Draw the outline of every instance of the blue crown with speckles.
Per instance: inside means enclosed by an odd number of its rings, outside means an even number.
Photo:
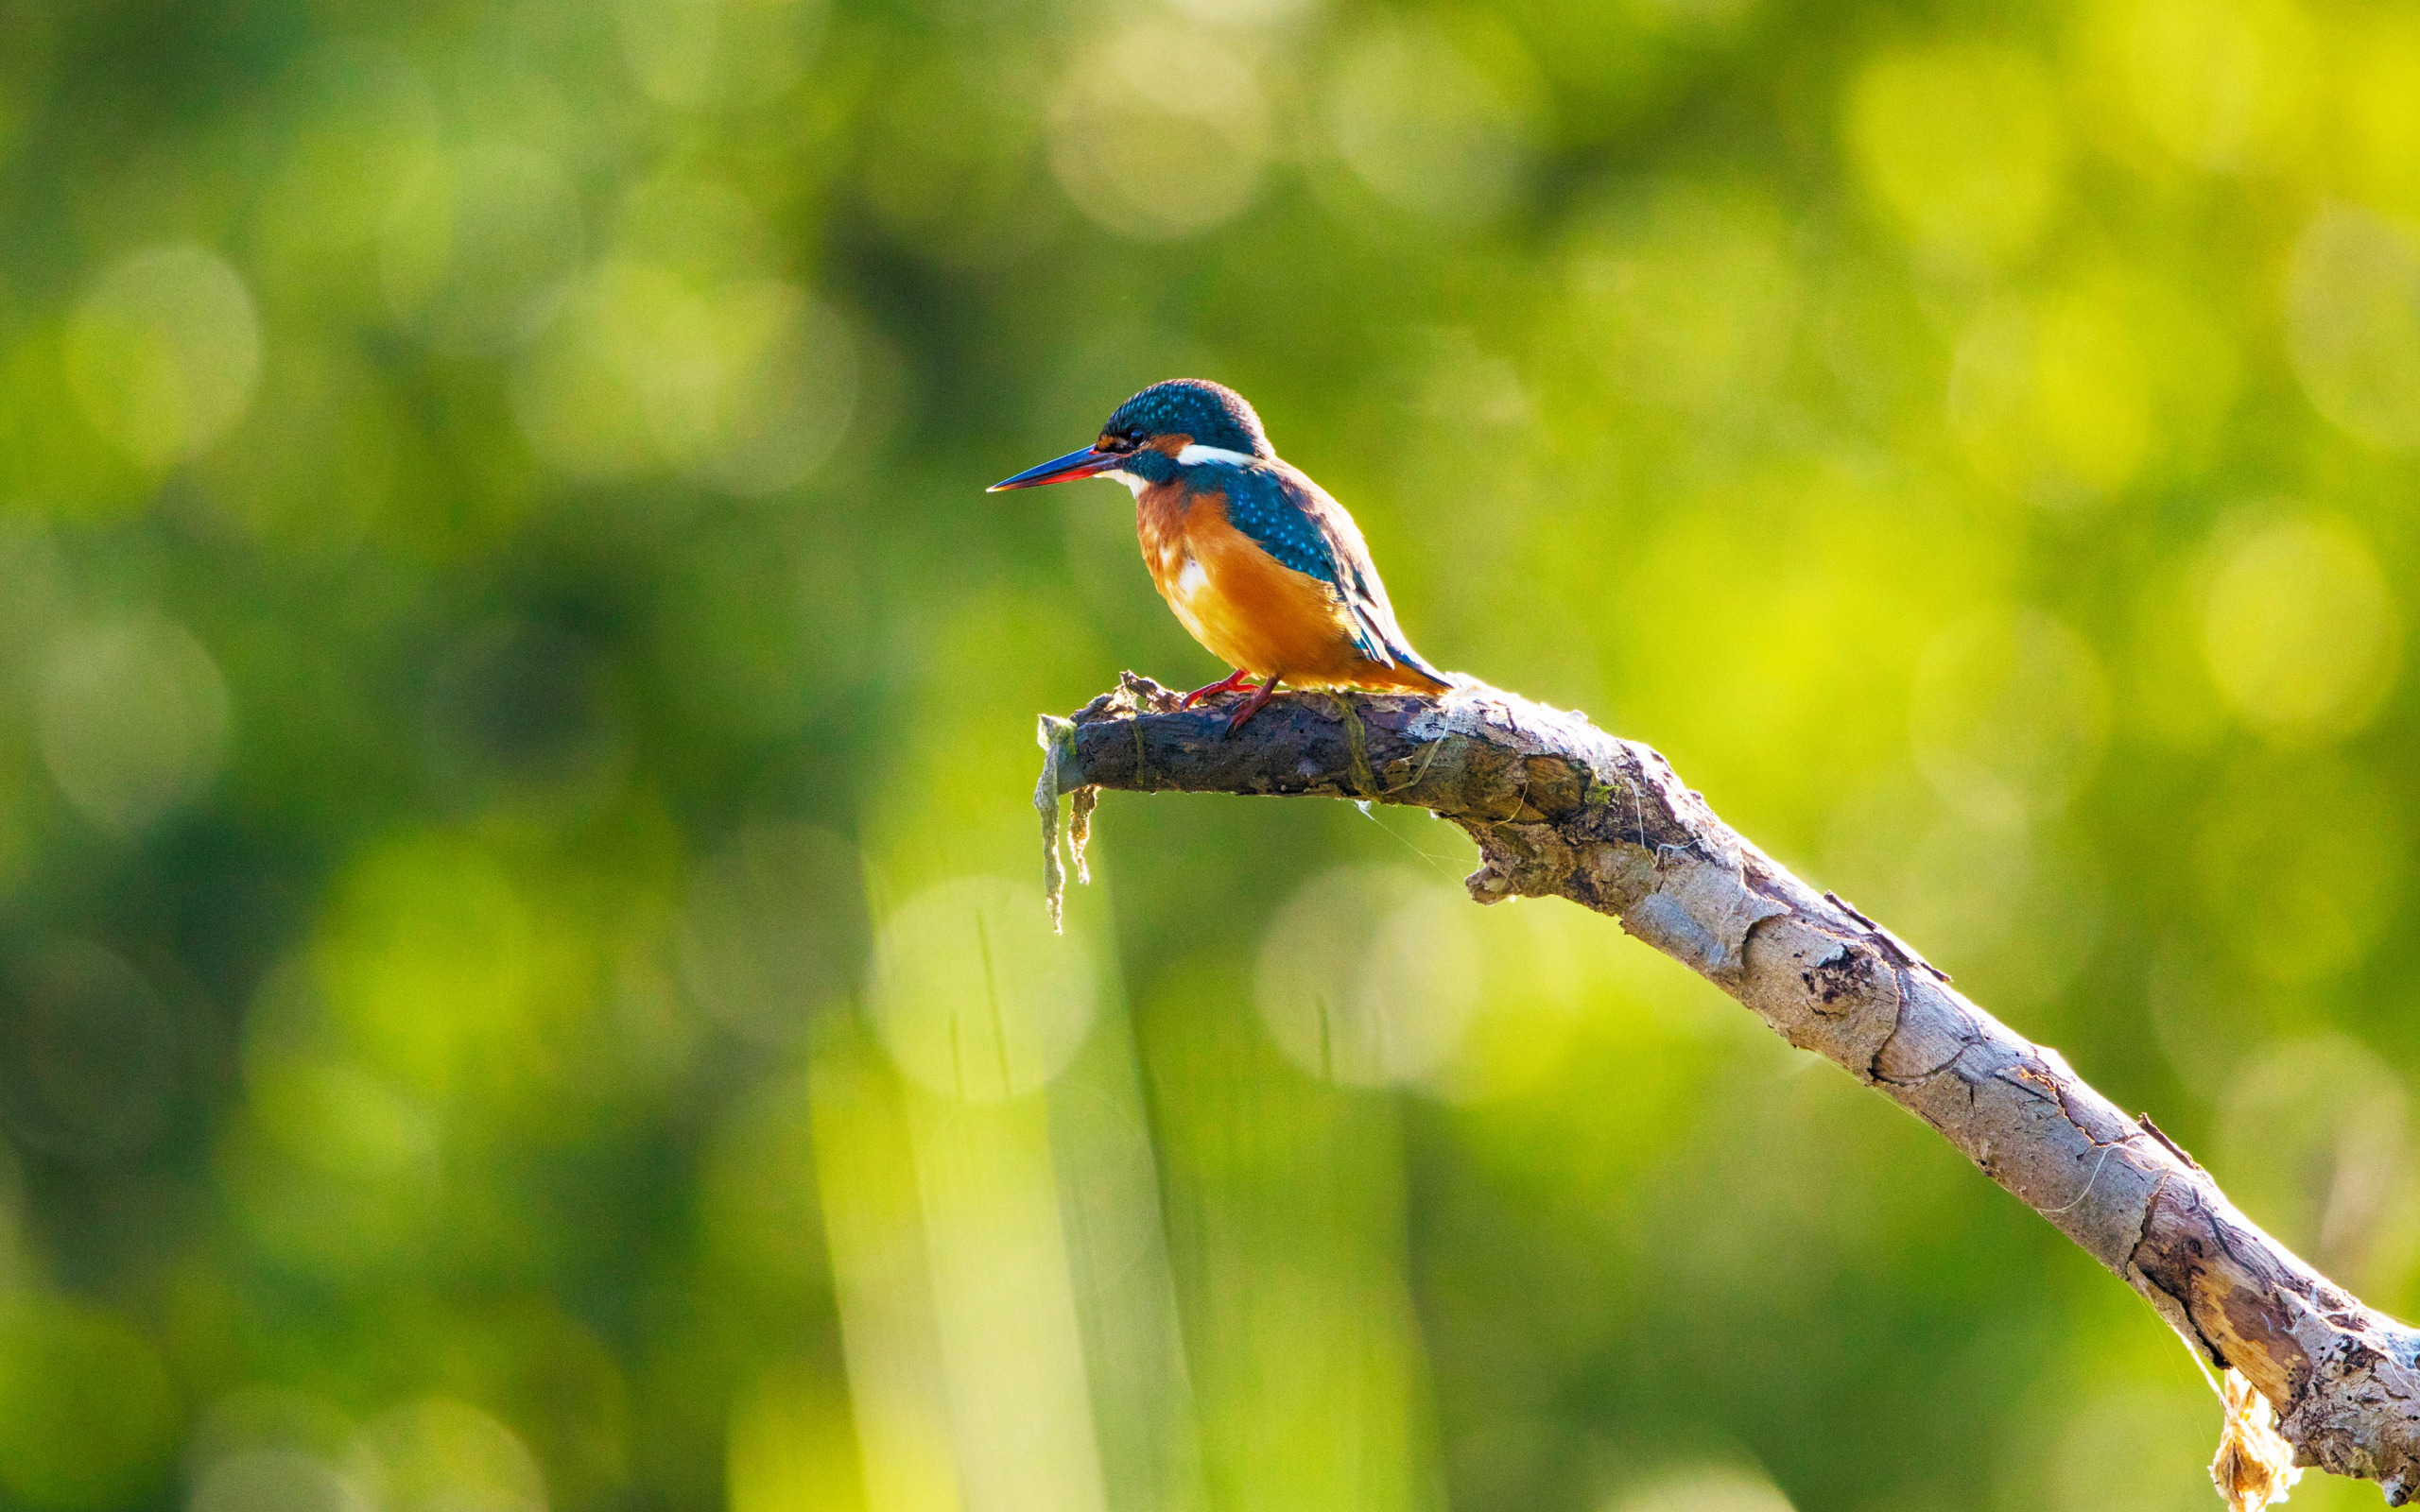
[[[1193,443],[1264,457],[1274,457],[1257,414],[1238,393],[1214,382],[1197,379],[1176,379],[1154,384],[1121,404],[1103,427],[1104,434],[1123,436],[1139,430],[1141,438],[1175,435],[1190,436]]]

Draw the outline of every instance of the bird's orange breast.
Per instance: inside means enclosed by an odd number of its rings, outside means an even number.
[[[1377,666],[1361,656],[1341,600],[1331,586],[1277,561],[1228,520],[1223,493],[1195,493],[1173,482],[1146,489],[1137,498],[1137,530],[1143,555],[1155,586],[1190,634],[1230,666],[1300,686],[1343,685],[1386,686],[1401,680],[1396,669]]]

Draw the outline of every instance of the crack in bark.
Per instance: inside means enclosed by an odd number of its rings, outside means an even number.
[[[1822,895],[1825,901],[1840,909],[1865,930],[1870,937],[1899,966],[1923,970],[1945,984],[1952,981],[1950,974],[1929,962],[1896,935],[1865,914],[1834,891],[1828,889]]]
[[[1582,718],[1473,683],[1442,699],[1352,692],[1335,696],[1344,717],[1324,715],[1326,697],[1281,695],[1232,738],[1219,713],[1177,710],[1175,694],[1132,674],[1073,716],[1067,735],[1050,742],[1043,790],[1070,794],[1088,787],[1232,794],[1360,796],[1426,808],[1473,835],[1481,862],[1465,883],[1477,902],[1558,895],[1620,920],[1623,928],[1707,977],[1794,1044],[1815,1050],[1906,1108],[2136,1289],[2206,1360],[2239,1370],[2270,1401],[2298,1461],[2377,1481],[2398,1506],[2420,1486],[2420,1419],[2399,1403],[2420,1399],[2420,1332],[2359,1303],[2238,1214],[2207,1173],[2148,1118],[2120,1113],[2050,1050],[2019,1038],[1955,990],[1947,974],[1843,899],[1809,888],[1722,823],[1651,748],[1606,735]],[[2095,1173],[2078,1193],[2071,1173],[2086,1160]],[[1945,1102],[1945,1074],[1964,1091],[1963,1102]],[[1894,1056],[1923,1055],[1921,1068],[1893,1068]]]
[[[2142,1278],[2141,1284],[2168,1298],[2173,1304],[2174,1316],[2169,1319],[2172,1325],[2181,1319],[2183,1326],[2179,1331],[2190,1347],[2194,1347],[2209,1363],[2222,1370],[2231,1366],[2223,1349],[2204,1332],[2194,1317],[2187,1289],[2168,1279],[2164,1273],[2143,1265],[2139,1258],[2150,1244],[2151,1228],[2171,1179],[2167,1173],[2162,1173],[2145,1208],[2136,1244],[2129,1258],[2129,1270]]]
[[[2140,1130],[2131,1130],[2112,1140],[2103,1140],[2093,1134],[2075,1111],[2069,1101],[2070,1090],[2068,1082],[2028,1063],[1998,1073],[1998,1076],[2021,1091],[2056,1107],[2061,1116],[2086,1141],[2090,1149],[2111,1148],[2124,1145],[2140,1137]]]
[[[1913,1088],[1951,1072],[1977,1046],[1975,1041],[1961,1044],[1956,1051],[1936,1065],[1910,1074],[1898,1075],[1876,1072],[1871,1074],[1871,1080],[1892,1086]]]

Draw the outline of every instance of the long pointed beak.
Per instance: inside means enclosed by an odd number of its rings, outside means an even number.
[[[991,486],[986,491],[992,492],[1033,487],[1092,476],[1115,467],[1122,458],[1117,455],[1088,446],[1038,465]]]

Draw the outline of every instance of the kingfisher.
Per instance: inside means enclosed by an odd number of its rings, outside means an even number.
[[[1277,456],[1253,408],[1235,390],[1200,378],[1152,384],[1116,407],[1093,443],[992,485],[993,492],[1097,476],[1123,482],[1133,493],[1141,554],[1158,591],[1192,637],[1235,670],[1228,677],[1187,693],[1182,707],[1232,693],[1251,693],[1225,726],[1230,735],[1260,712],[1282,683],[1306,688],[1359,687],[1442,695],[1456,686],[1413,650],[1400,628],[1362,536],[1348,512],[1305,473]]]

